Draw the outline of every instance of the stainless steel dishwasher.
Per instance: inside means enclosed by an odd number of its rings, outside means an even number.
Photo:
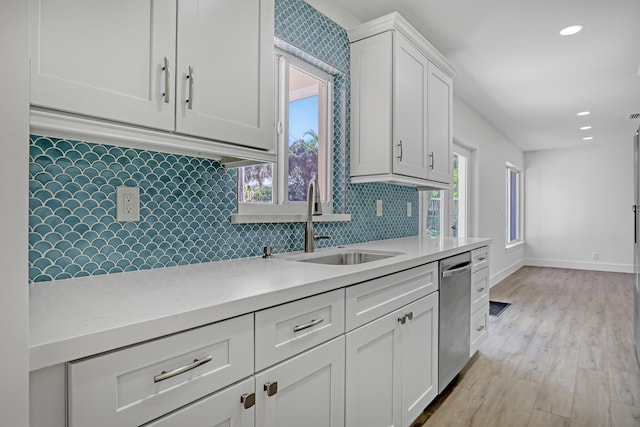
[[[471,287],[471,256],[469,251],[440,261],[439,267],[440,271],[439,300],[439,358],[438,381],[438,392],[441,393],[444,389],[462,369],[470,358],[470,309]]]

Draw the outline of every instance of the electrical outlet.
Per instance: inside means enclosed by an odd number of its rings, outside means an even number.
[[[140,221],[140,204],[139,187],[133,187],[119,186],[116,190],[116,218],[118,222]]]
[[[599,260],[599,252],[594,252],[596,251],[592,252],[592,260]]]
[[[376,200],[376,216],[381,217],[383,212],[382,204],[382,200]]]
[[[412,215],[412,206],[411,202],[407,202],[407,217],[411,217]]]

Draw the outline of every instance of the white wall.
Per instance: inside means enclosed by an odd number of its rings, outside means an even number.
[[[454,96],[453,111],[453,133],[454,139],[475,151],[471,154],[476,157],[476,170],[477,175],[475,191],[477,196],[476,201],[477,217],[476,236],[492,238],[494,242],[491,246],[491,285],[494,285],[522,266],[524,259],[524,246],[519,247],[507,252],[505,248],[506,234],[505,211],[505,195],[506,191],[505,172],[507,161],[524,171],[524,154],[520,149],[477,113],[458,98]]]
[[[531,265],[626,272],[632,272],[633,248],[633,157],[632,134],[628,140],[615,143],[587,144],[579,148],[527,152],[525,156],[526,174],[525,189],[526,241],[526,264]],[[592,252],[599,252],[599,260],[593,260]]]
[[[0,197],[2,208],[0,215],[0,331],[0,424],[5,426],[27,427],[29,422],[28,411],[28,281],[27,273],[28,157],[28,23],[29,2],[22,0],[3,0],[0,9],[0,56],[2,63],[0,90],[2,97],[0,104]]]

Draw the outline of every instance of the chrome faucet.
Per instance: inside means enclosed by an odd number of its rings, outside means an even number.
[[[329,239],[329,236],[320,236],[315,234],[312,219],[313,215],[322,215],[322,209],[320,196],[318,187],[318,183],[316,179],[314,179],[309,182],[307,194],[307,220],[305,228],[305,252],[314,252],[315,248],[314,244],[316,240],[325,239]]]

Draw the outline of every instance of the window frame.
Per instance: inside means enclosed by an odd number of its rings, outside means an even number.
[[[513,164],[506,162],[505,185],[505,249],[508,251],[518,247],[524,244],[523,223],[523,184],[524,178],[522,169]],[[514,204],[512,201],[513,197],[512,173],[516,173],[515,194],[516,200]],[[516,235],[515,239],[511,240],[511,234],[513,222],[512,217],[516,221],[515,228]],[[516,208],[515,215],[512,215],[512,205]]]
[[[272,171],[272,203],[248,203],[238,202],[238,213],[234,215],[234,223],[245,222],[241,218],[245,216],[277,216],[276,221],[280,222],[281,217],[306,215],[307,202],[289,202],[288,197],[288,158],[289,144],[288,140],[289,122],[288,106],[289,100],[289,67],[291,66],[326,83],[327,87],[326,106],[326,123],[322,126],[326,134],[326,151],[323,156],[319,146],[318,157],[319,168],[322,163],[321,155],[326,165],[325,179],[318,179],[320,188],[326,190],[326,196],[322,203],[323,213],[330,216],[333,211],[333,154],[334,134],[333,127],[334,121],[333,112],[335,100],[334,95],[334,78],[331,74],[292,55],[278,49],[274,49],[274,90],[276,95],[274,136],[277,142],[276,147],[277,163],[271,163]]]

